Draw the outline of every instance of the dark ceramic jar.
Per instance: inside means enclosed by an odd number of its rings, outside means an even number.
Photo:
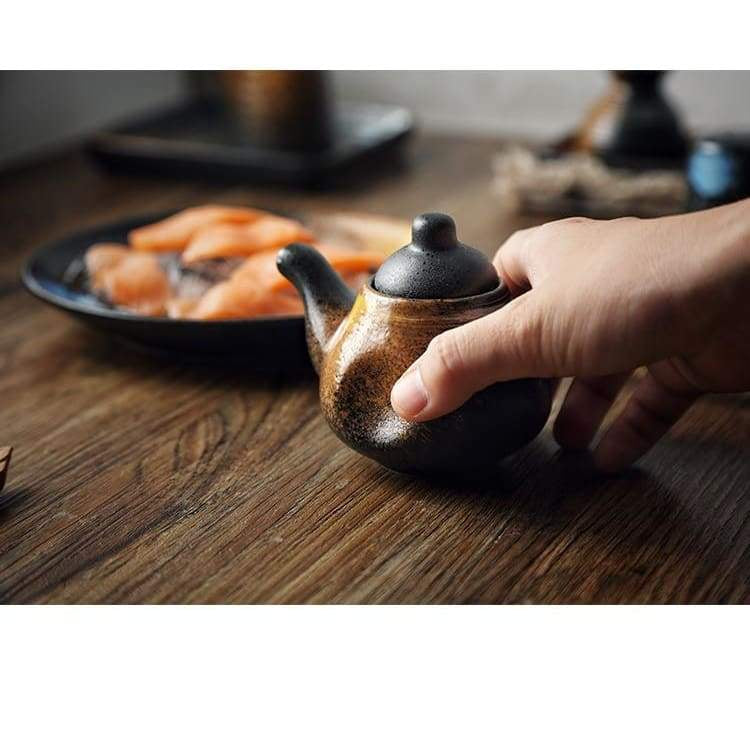
[[[333,430],[348,446],[394,470],[429,475],[486,473],[496,467],[500,459],[534,438],[546,422],[550,408],[550,384],[537,378],[495,384],[476,394],[455,412],[428,422],[413,423],[403,420],[390,407],[390,391],[395,382],[437,334],[500,309],[510,298],[507,288],[500,282],[493,266],[482,253],[457,241],[453,220],[443,214],[425,214],[414,219],[412,243],[390,256],[372,280],[355,297],[321,255],[308,245],[290,245],[278,254],[278,269],[296,286],[305,303],[307,335],[311,357],[320,377],[321,410]]]

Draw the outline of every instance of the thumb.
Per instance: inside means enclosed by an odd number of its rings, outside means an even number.
[[[440,334],[431,341],[427,349],[395,384],[391,392],[391,406],[404,419],[420,422],[430,420],[455,410],[476,392],[496,382],[526,377],[552,375],[554,367],[542,359],[542,335],[545,308],[543,295],[538,291],[533,290],[516,298],[496,312]]]

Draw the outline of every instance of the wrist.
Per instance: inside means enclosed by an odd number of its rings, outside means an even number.
[[[716,218],[721,220],[717,223],[718,232],[716,254],[717,264],[727,271],[744,276],[750,271],[750,198],[721,208],[721,215]]]
[[[691,268],[693,280],[690,301],[693,311],[701,313],[699,317],[706,320],[706,329],[715,331],[727,315],[734,316],[742,309],[750,308],[750,198],[733,204],[693,214],[696,225],[686,227],[693,236],[688,235],[689,243],[695,253],[694,258],[686,258],[687,267]]]

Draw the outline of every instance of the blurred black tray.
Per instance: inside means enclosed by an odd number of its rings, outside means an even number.
[[[412,130],[414,121],[408,110],[395,106],[340,102],[335,113],[333,144],[323,151],[305,153],[257,148],[249,142],[239,120],[226,108],[207,102],[193,101],[96,134],[88,143],[89,150],[109,166],[172,174],[312,186],[327,183],[339,174],[353,169],[401,143]]]

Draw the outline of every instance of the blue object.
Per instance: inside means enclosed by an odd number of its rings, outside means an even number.
[[[691,193],[691,204],[694,209],[719,205],[750,196],[750,135],[740,134],[723,134],[699,140],[694,147],[687,164],[687,178]]]

